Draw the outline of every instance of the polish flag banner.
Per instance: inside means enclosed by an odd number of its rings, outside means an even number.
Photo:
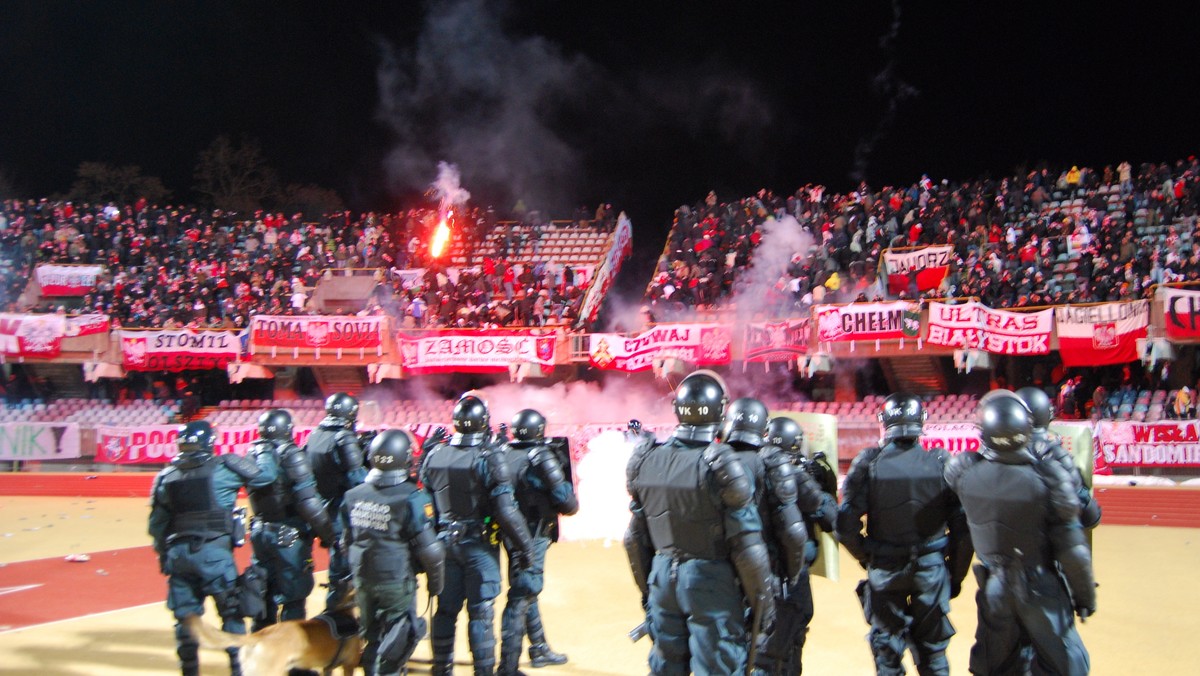
[[[97,288],[99,279],[104,272],[104,267],[99,265],[64,265],[44,264],[36,267],[35,276],[41,288],[41,296],[48,297],[82,296],[92,292]]]
[[[27,358],[57,358],[61,354],[63,338],[91,335],[109,331],[110,321],[106,314],[89,314],[70,317],[60,314],[22,314],[0,313],[0,355]]]
[[[1137,340],[1146,338],[1149,322],[1149,300],[1119,302],[1082,306],[1063,306],[1055,309],[1055,318],[1061,359],[1065,367],[1118,364],[1138,361]]]
[[[953,248],[948,245],[922,247],[916,250],[897,252],[885,250],[882,255],[888,277],[889,294],[897,295],[907,288],[910,274],[915,271],[918,290],[925,291],[938,288],[948,272]]]

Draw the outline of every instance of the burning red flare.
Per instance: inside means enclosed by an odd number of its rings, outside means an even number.
[[[450,238],[450,229],[445,219],[442,219],[439,223],[433,235],[430,248],[431,253],[433,257],[439,258],[445,250]]]

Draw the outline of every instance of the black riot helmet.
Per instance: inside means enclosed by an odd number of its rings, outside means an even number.
[[[215,439],[215,433],[211,424],[206,419],[187,423],[180,427],[177,438],[177,445],[180,453],[194,455],[211,455],[214,449]]]
[[[914,441],[920,437],[927,415],[919,398],[914,395],[905,393],[897,393],[889,396],[884,402],[878,418],[884,429],[883,437],[884,441],[901,440],[910,440]]]
[[[725,384],[720,376],[710,370],[701,370],[688,375],[676,389],[673,407],[679,423],[687,425],[718,425],[722,420],[727,400]]]
[[[792,418],[780,416],[770,420],[766,429],[766,442],[780,448],[794,459],[802,457],[804,442],[804,431],[800,424]]]
[[[410,437],[403,429],[388,429],[378,433],[371,442],[368,451],[368,457],[373,470],[378,470],[382,472],[399,471],[407,475],[411,462],[412,443]]]
[[[511,422],[511,430],[514,440],[520,442],[537,442],[543,440],[545,436],[546,419],[541,413],[533,409],[523,409],[514,415]]]
[[[491,423],[487,403],[479,396],[472,393],[465,393],[455,404],[452,414],[452,420],[455,431],[461,434],[476,434],[486,431]]]
[[[981,439],[985,452],[1004,453],[1014,453],[1024,449],[1032,437],[1033,424],[1032,415],[1020,397],[1008,390],[996,390],[984,397],[979,408]]]
[[[356,421],[359,408],[359,403],[356,398],[346,393],[339,392],[331,395],[325,400],[325,410],[328,416],[340,419],[349,423],[353,423]]]
[[[272,440],[288,440],[292,439],[293,423],[292,416],[288,411],[281,409],[271,409],[261,414],[258,420],[258,430],[261,438]]]
[[[739,442],[757,447],[762,445],[769,420],[769,413],[767,408],[760,400],[749,397],[744,397],[735,400],[730,404],[724,418],[722,433],[723,440],[730,443]]]
[[[1046,429],[1053,416],[1053,407],[1050,397],[1041,388],[1033,387],[1025,387],[1016,391],[1016,396],[1020,398],[1030,411],[1033,429]]]

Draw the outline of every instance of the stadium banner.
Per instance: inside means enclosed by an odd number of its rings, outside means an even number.
[[[346,349],[381,348],[385,318],[380,316],[284,316],[256,315],[251,317],[251,353],[264,348]]]
[[[1149,300],[1117,302],[1083,306],[1060,306],[1054,309],[1059,343],[1059,353],[1065,367],[1117,364],[1138,361],[1137,340],[1146,338],[1149,321]]]
[[[175,371],[209,369],[224,369],[232,361],[236,361],[241,353],[241,336],[239,332],[183,329],[179,330],[125,330],[120,332],[123,368],[128,371]]]
[[[41,296],[49,297],[82,296],[92,292],[97,288],[100,276],[104,273],[104,267],[99,265],[62,265],[44,264],[36,267],[35,276],[41,288]]]
[[[413,332],[399,331],[395,338],[401,355],[402,367],[406,373],[418,374],[464,372],[501,372],[518,363],[532,363],[552,369],[555,362],[556,333],[533,329],[528,330],[452,330]]]
[[[595,320],[601,304],[624,260],[632,252],[632,228],[630,219],[622,213],[618,220],[613,242],[604,259],[598,267],[586,294],[580,310],[577,326],[589,324]]]
[[[929,306],[928,324],[925,341],[932,345],[982,350],[992,353],[1011,355],[1041,355],[1050,353],[1050,338],[1053,325],[1053,311],[1049,309],[1033,312],[1014,312],[992,309],[977,302],[951,305],[933,301]]]
[[[854,303],[847,305],[819,305],[813,307],[813,316],[817,324],[818,340],[822,342],[869,340],[900,340],[906,338],[918,338],[920,331],[920,318],[919,307],[913,303],[899,301],[887,303]]]
[[[80,427],[78,423],[36,422],[10,422],[0,424],[0,460],[12,461],[70,459],[81,457],[80,438]]]
[[[63,338],[106,333],[111,329],[109,315],[91,314],[71,316],[60,314],[18,314],[0,313],[0,355],[20,357],[57,358],[61,353]]]
[[[979,452],[981,441],[979,427],[972,423],[941,423],[939,424],[925,424],[922,429],[921,444],[928,450],[940,448],[952,454],[957,454],[963,452]]]
[[[1100,421],[1097,425],[1098,456],[1102,456],[1104,464],[1110,467],[1200,467],[1200,420],[1185,420],[1148,423],[1125,421]],[[1097,457],[1097,466],[1102,461]]]
[[[900,252],[894,252],[889,249],[882,252],[882,257],[888,276],[889,293],[896,295],[907,289],[909,281],[909,274],[915,271],[918,290],[925,291],[938,288],[948,272],[953,248],[947,244]]]
[[[716,324],[661,324],[632,337],[604,333],[590,334],[589,351],[591,365],[600,369],[633,372],[652,369],[655,359],[675,359],[697,366],[728,364],[731,360],[731,326]]]
[[[177,440],[179,425],[160,425],[131,426],[97,425],[96,430],[95,462],[127,465],[144,464],[160,464],[172,461],[178,455]],[[213,453],[220,455],[232,453],[244,456],[258,435],[256,424],[242,425],[218,425],[214,427],[217,437]],[[293,430],[293,437],[298,445],[303,446],[314,427],[297,425]]]
[[[743,361],[756,363],[793,360],[808,353],[811,333],[811,319],[806,318],[777,322],[764,322],[748,323],[745,327],[743,338]]]
[[[1200,291],[1169,287],[1159,287],[1156,292],[1156,300],[1162,303],[1163,315],[1163,324],[1167,339],[1200,339]]]

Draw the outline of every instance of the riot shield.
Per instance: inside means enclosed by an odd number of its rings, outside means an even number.
[[[1090,423],[1084,424],[1053,421],[1048,426],[1049,431],[1055,433],[1061,438],[1064,448],[1071,454],[1082,477],[1083,483],[1094,500],[1093,479],[1093,473],[1095,464],[1094,451],[1094,438]],[[1093,550],[1093,529],[1084,529],[1089,548]]]
[[[790,411],[771,411],[771,417],[787,417],[794,420],[801,425],[805,434],[804,452],[806,457],[815,462],[823,464],[833,478],[834,486],[833,499],[837,503],[836,486],[840,481],[838,463],[837,417],[832,415],[816,413],[805,413]],[[833,533],[826,533],[817,528],[818,550],[816,559],[810,568],[810,574],[825,577],[835,582],[840,580],[840,570],[838,544]],[[829,491],[828,479],[821,481],[823,490]],[[823,454],[824,458],[817,457],[818,453]]]
[[[565,481],[574,488],[569,440],[567,437],[547,437],[545,441],[548,447],[553,451],[561,466],[565,476]],[[559,518],[556,514],[553,526],[550,530],[552,542],[557,542],[559,535]]]

